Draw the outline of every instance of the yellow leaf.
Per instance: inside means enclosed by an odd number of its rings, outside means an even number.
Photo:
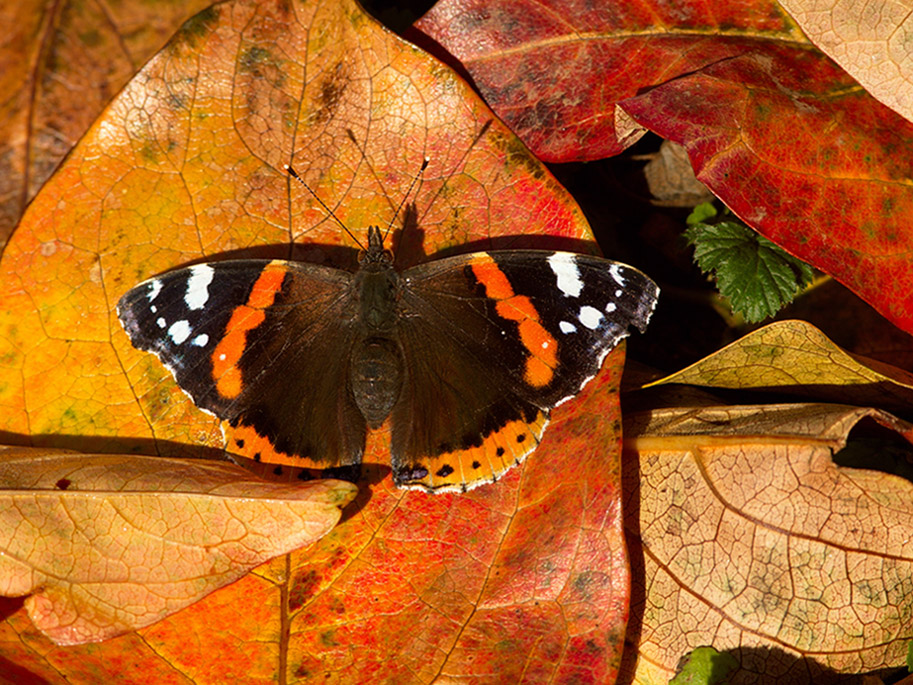
[[[341,510],[357,493],[354,484],[333,480],[289,484],[265,483],[238,466],[219,462],[113,455],[92,455],[27,448],[3,448],[0,455],[0,595],[13,596],[30,595],[25,604],[35,625],[58,644],[76,644],[102,640],[151,624],[235,580],[270,558],[310,544],[330,531],[340,518]]]

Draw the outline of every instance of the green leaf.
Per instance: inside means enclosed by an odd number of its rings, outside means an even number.
[[[730,653],[722,653],[711,647],[698,647],[680,661],[677,675],[670,681],[670,685],[713,685],[726,682],[728,677],[738,666],[738,662]]]
[[[690,226],[706,223],[707,220],[717,216],[717,211],[713,204],[709,202],[697,204],[686,219],[686,223]]]
[[[721,294],[728,298],[734,311],[741,314],[748,322],[757,322],[774,315],[784,306],[792,301],[798,292],[812,281],[814,274],[811,267],[787,253],[770,241],[743,225],[732,221],[724,221],[717,224],[696,223],[684,232],[685,237],[695,248],[695,260],[704,273],[712,273]]]

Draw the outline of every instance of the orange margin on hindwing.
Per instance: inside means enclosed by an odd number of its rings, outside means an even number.
[[[434,490],[465,490],[486,482],[494,482],[512,467],[522,462],[527,455],[537,447],[548,423],[548,417],[540,411],[531,423],[520,420],[510,421],[501,428],[485,437],[480,446],[443,454],[433,457],[423,457],[415,461],[428,469],[428,476],[412,482],[412,486],[419,483]]]

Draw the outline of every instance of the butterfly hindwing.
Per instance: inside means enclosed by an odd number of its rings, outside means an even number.
[[[610,260],[563,252],[514,250],[457,256],[433,261],[403,272],[400,332],[409,375],[393,415],[392,458],[395,478],[400,485],[436,489],[464,489],[496,478],[535,448],[545,428],[550,410],[579,391],[597,372],[606,354],[634,327],[643,330],[652,312],[658,291],[654,283],[636,269]]]
[[[197,265],[171,272],[137,285],[120,300],[118,314],[135,347],[156,353],[197,405],[229,423],[234,438],[230,450],[267,461],[284,461],[320,468],[359,463],[364,448],[366,425],[342,382],[348,370],[348,351],[355,326],[352,317],[352,274],[341,270],[286,261],[240,260]]]

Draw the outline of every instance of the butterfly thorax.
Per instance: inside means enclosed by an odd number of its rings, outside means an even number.
[[[402,384],[404,364],[400,344],[396,336],[400,277],[394,269],[390,252],[384,249],[381,235],[377,228],[371,227],[369,231],[369,245],[362,258],[354,280],[354,287],[358,304],[358,334],[353,344],[349,372],[349,386],[356,404],[369,425],[374,429],[382,424],[392,410],[399,396]]]

